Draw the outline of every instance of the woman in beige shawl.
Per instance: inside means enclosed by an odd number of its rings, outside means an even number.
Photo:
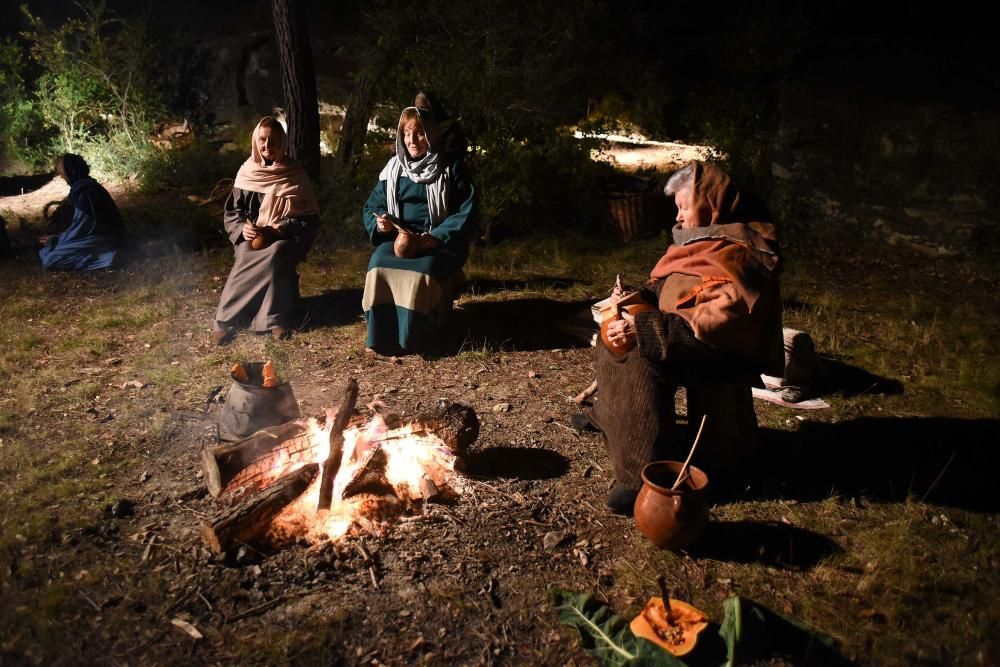
[[[707,425],[693,462],[709,473],[715,487],[753,450],[756,421],[750,390],[751,379],[763,372],[780,375],[784,361],[778,276],[780,264],[775,229],[763,211],[756,210],[722,170],[696,161],[675,173],[668,182],[664,193],[674,197],[678,212],[672,244],[654,267],[642,296],[659,307],[612,323],[607,331],[611,349],[600,343],[596,352],[597,396],[587,416],[603,433],[618,483],[606,499],[611,510],[628,515],[642,482],[640,474],[645,464],[660,459],[684,459],[692,440],[674,429],[674,396],[678,385],[687,387],[687,423],[697,425],[705,414]]]
[[[221,346],[231,340],[238,326],[246,326],[254,333],[270,333],[276,339],[288,337],[291,327],[291,314],[298,296],[297,264],[304,259],[315,237],[318,225],[318,201],[303,167],[286,155],[287,138],[284,129],[276,119],[269,116],[262,118],[252,133],[252,155],[238,170],[232,191],[225,204],[224,225],[235,250],[235,262],[224,287],[215,317],[212,340]]]

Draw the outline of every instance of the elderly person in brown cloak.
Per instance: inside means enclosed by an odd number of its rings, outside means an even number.
[[[677,386],[687,387],[688,425],[697,425],[706,414],[705,430],[693,462],[712,476],[714,483],[732,474],[739,462],[753,450],[756,422],[750,387],[753,378],[763,372],[780,375],[783,359],[777,242],[774,226],[759,219],[726,173],[710,165],[694,162],[674,174],[667,182],[664,194],[674,197],[678,211],[672,244],[651,271],[651,281],[641,290],[645,300],[658,306],[632,316],[626,313],[607,327],[608,345],[598,344],[596,352],[597,395],[587,416],[602,432],[614,467],[616,482],[606,502],[613,511],[629,515],[642,482],[641,469],[649,462],[665,459],[684,460],[693,438],[683,437],[674,424],[674,403]]]
[[[286,155],[287,139],[284,129],[274,117],[261,118],[252,135],[250,158],[240,167],[224,210],[224,224],[235,251],[235,262],[225,284],[215,316],[212,340],[219,345],[229,342],[235,334],[237,326],[248,326],[249,330],[258,333],[270,333],[276,339],[288,337],[292,325],[290,317],[298,296],[297,264],[304,259],[316,235],[319,209],[316,196],[304,168]]]

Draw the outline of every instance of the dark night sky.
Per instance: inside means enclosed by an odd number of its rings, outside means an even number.
[[[726,4],[727,12],[721,15],[718,6],[695,6],[691,2],[635,0],[611,4],[615,11],[642,11],[662,18],[649,27],[648,43],[655,43],[660,33],[677,49],[690,49],[695,66],[709,71],[720,44],[738,44],[753,38],[763,45],[773,40],[798,40],[802,49],[787,73],[789,78],[810,86],[865,90],[904,102],[937,101],[954,106],[993,106],[1000,97],[1000,85],[995,74],[992,39],[986,32],[992,24],[969,2],[931,3],[896,0],[873,2],[857,0],[830,0],[826,2],[746,2]],[[154,35],[169,45],[175,39],[178,47],[213,36],[270,30],[270,2],[266,0],[144,0],[107,0],[108,8],[124,16],[149,12]],[[305,0],[314,39],[359,29],[358,9],[364,5],[357,0],[340,3]],[[29,8],[51,26],[78,11],[74,0],[27,0]],[[0,0],[0,28],[9,36],[26,27],[18,7],[24,0]],[[754,27],[753,37],[748,37],[747,26]]]

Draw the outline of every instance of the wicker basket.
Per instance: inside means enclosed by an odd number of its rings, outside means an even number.
[[[655,204],[658,193],[646,192],[611,192],[606,195],[608,219],[610,223],[615,229],[622,240],[627,243],[638,237],[652,233],[655,227]]]

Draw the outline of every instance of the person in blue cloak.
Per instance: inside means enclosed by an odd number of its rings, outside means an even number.
[[[39,253],[43,268],[47,270],[92,270],[119,267],[123,260],[121,249],[125,235],[125,227],[117,206],[106,189],[89,176],[89,164],[80,156],[69,152],[56,159],[56,171],[70,186],[70,199],[74,208],[73,218],[68,228],[62,233],[41,239],[42,247]]]

